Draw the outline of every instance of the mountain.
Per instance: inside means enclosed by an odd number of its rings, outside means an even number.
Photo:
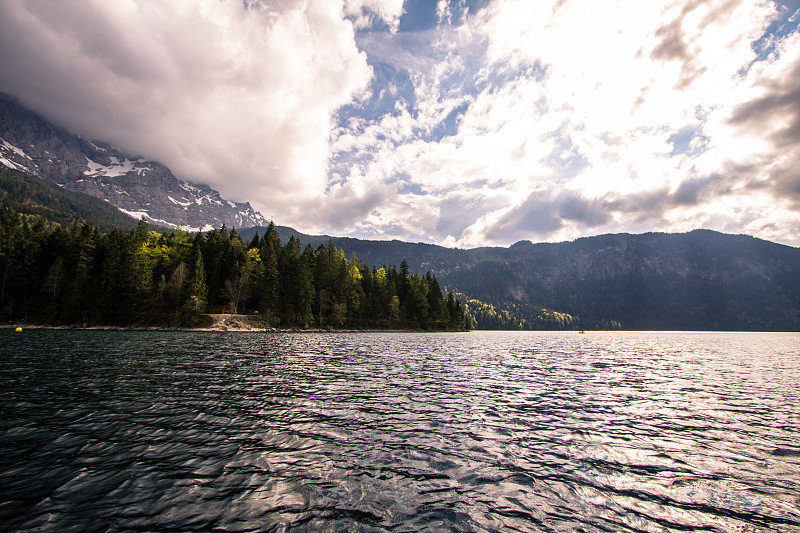
[[[325,235],[308,235],[286,226],[275,226],[282,242],[286,242],[293,236],[300,241],[303,247],[310,245],[315,249],[321,245],[328,246],[329,242],[335,247],[343,250],[348,257],[354,252],[363,264],[381,266],[398,265],[404,258],[408,263],[410,270],[424,273],[428,270],[440,272],[457,267],[460,263],[475,252],[449,248],[425,243],[412,243],[395,240],[382,241],[376,240],[366,240],[349,237],[336,237]],[[264,235],[267,227],[237,228],[237,233],[245,240],[251,240],[255,234]],[[490,248],[490,250],[501,250],[501,248]]]
[[[564,243],[532,243],[525,240],[507,248],[487,247],[467,250],[451,249],[428,244],[305,235],[285,226],[277,228],[284,243],[292,236],[314,248],[330,243],[369,266],[392,266],[406,259],[410,272],[432,272],[444,289],[458,293],[480,327],[532,328],[545,317],[585,328],[622,327],[628,329],[745,330],[800,330],[800,250],[746,236],[700,230],[684,234],[603,235]],[[28,110],[12,98],[0,94],[0,164],[10,170],[0,175],[0,198],[4,211],[41,214],[54,221],[68,220],[77,213],[90,213],[100,224],[117,224],[78,192],[98,198],[137,219],[142,217],[157,226],[195,231],[228,225],[249,241],[257,232],[263,235],[265,219],[248,204],[225,201],[214,189],[180,180],[163,164],[124,154],[106,143],[88,140],[57,127]],[[26,185],[13,170],[32,176]],[[50,191],[37,178],[57,187]]]
[[[685,330],[800,330],[800,249],[742,235],[730,235],[707,230],[698,230],[683,234],[648,233],[639,235],[621,234],[582,238],[572,242],[534,244],[525,240],[506,248],[490,247],[462,250],[426,244],[303,235],[288,228],[279,228],[282,240],[294,235],[305,246],[331,243],[349,256],[353,252],[367,265],[391,265],[405,259],[411,271],[432,272],[443,287],[461,294],[462,298],[479,300],[511,315],[510,320],[497,322],[502,328],[525,321],[531,326],[545,308],[572,315],[583,328],[607,328],[617,324],[626,329]],[[239,232],[248,237],[264,229],[252,228]]]
[[[159,226],[171,228],[182,226],[189,231],[206,230],[224,225],[231,227],[260,226],[268,221],[247,203],[237,203],[225,200],[212,188],[178,179],[167,167],[157,162],[126,154],[107,144],[86,139],[60,128],[27,109],[12,97],[0,93],[0,165],[42,179],[66,190],[84,193],[104,200],[135,219],[142,218]]]
[[[627,329],[712,330],[800,330],[800,250],[747,236],[723,234],[706,230],[698,230],[684,234],[606,235],[557,244],[535,244],[523,242],[450,272],[445,281],[478,298],[550,307],[577,316],[586,327],[617,321]]]
[[[57,223],[65,227],[71,226],[78,217],[96,226],[102,231],[109,231],[116,227],[127,230],[131,229],[137,225],[137,221],[104,201],[88,195],[63,189],[31,176],[6,168],[0,167],[0,220],[4,221],[21,214],[43,219],[48,222]]]

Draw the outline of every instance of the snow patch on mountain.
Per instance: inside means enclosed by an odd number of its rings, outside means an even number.
[[[35,169],[35,164],[30,156],[22,149],[10,143],[4,139],[0,138],[2,145],[0,145],[0,164],[10,169],[39,176]]]
[[[172,224],[167,221],[151,217],[146,211],[130,211],[120,208],[119,209],[123,212],[136,219],[144,219],[147,221],[155,223],[159,225],[164,226],[176,228],[176,225]],[[192,228],[188,228],[188,231],[198,231]]]
[[[143,219],[141,218],[153,220],[149,216],[147,212],[143,211],[131,211],[120,208],[119,209],[119,210],[135,219]]]
[[[11,160],[6,158],[4,154],[0,154],[0,164],[12,170],[15,170],[21,172],[28,172],[28,168],[22,165],[20,165]]]
[[[2,144],[3,151],[10,151],[16,153],[16,154],[29,160],[33,159],[25,153],[21,148],[15,146],[3,139],[3,146]]]
[[[88,143],[91,147],[100,152],[108,152],[108,150],[104,147],[99,146],[90,140],[86,139],[82,139]]]
[[[179,180],[179,185],[185,190],[194,193],[196,193],[200,192],[200,189],[185,181],[181,180]]]
[[[135,163],[131,160],[125,159],[121,161],[116,157],[111,157],[110,159],[112,163],[111,165],[104,165],[92,160],[87,157],[88,168],[83,175],[95,177],[99,176],[112,177],[118,177],[133,172]]]
[[[174,204],[179,205],[185,207],[189,207],[187,206],[192,205],[192,202],[187,200],[184,196],[181,198],[185,201],[183,202],[177,200],[171,196],[167,196],[169,200],[173,202]]]

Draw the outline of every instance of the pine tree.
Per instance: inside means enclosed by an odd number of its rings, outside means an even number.
[[[184,305],[184,310],[192,314],[198,314],[203,312],[207,304],[208,292],[206,281],[206,277],[203,256],[198,250],[195,254],[194,263],[190,273],[186,280],[186,302]]]
[[[278,268],[278,261],[282,247],[279,236],[274,225],[271,221],[264,236],[261,240],[259,249],[263,268],[263,279],[261,283],[262,300],[259,305],[260,309],[264,312],[266,317],[269,322],[281,311],[280,300],[281,296],[280,289],[280,276]]]
[[[260,244],[259,239],[259,235],[257,231],[255,234],[249,243],[248,242],[247,248],[248,250],[255,249],[259,249]]]
[[[429,319],[432,326],[437,328],[445,326],[444,322],[444,318],[447,313],[446,304],[441,289],[435,276],[428,272],[426,276],[426,280],[429,284],[428,297],[428,301]],[[449,319],[449,315],[446,317]]]

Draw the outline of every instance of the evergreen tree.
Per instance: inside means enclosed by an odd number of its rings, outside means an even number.
[[[181,292],[187,277],[188,270],[185,262],[181,261],[174,269],[167,282],[165,290],[165,296],[167,304],[177,315],[183,303]]]
[[[260,242],[260,255],[263,266],[263,278],[261,282],[261,290],[262,298],[259,304],[259,308],[263,311],[268,321],[271,322],[281,312],[280,300],[281,296],[280,279],[280,274],[278,268],[278,260],[281,253],[282,244],[274,224],[271,221],[264,235]]]
[[[173,323],[197,326],[200,314],[214,301],[231,303],[235,312],[264,308],[268,325],[278,317],[284,326],[334,325],[338,327],[447,327],[451,318],[456,321],[464,316],[456,299],[450,311],[432,274],[409,274],[405,260],[400,268],[367,268],[354,253],[349,259],[331,244],[314,249],[308,244],[301,252],[300,241],[294,236],[283,246],[272,223],[262,238],[255,238],[245,245],[235,230],[224,228],[193,236],[181,231],[166,234],[149,230],[144,220],[127,233],[115,228],[102,236],[97,228],[77,219],[68,229],[51,228],[39,219],[15,216],[5,218],[0,225],[0,263],[5,283],[0,292],[0,309],[10,318],[28,317],[49,322],[122,324]],[[212,269],[216,284],[222,284],[219,290],[209,288]]]
[[[185,292],[186,296],[185,300],[184,309],[192,313],[202,313],[207,305],[208,291],[206,283],[206,274],[203,256],[198,250],[195,254],[193,266],[185,282]]]
[[[18,214],[5,220],[0,231],[0,264],[2,279],[2,286],[0,290],[0,301],[6,308],[9,315],[14,315],[18,310],[14,308],[23,300],[23,289],[25,285],[25,268],[23,256],[23,249],[24,239],[22,217]]]
[[[255,234],[249,243],[248,242],[247,248],[248,250],[255,249],[259,249],[260,245],[258,232],[255,233]]]
[[[446,327],[445,314],[449,318],[445,301],[441,289],[435,277],[429,271],[426,275],[426,280],[429,285],[428,296],[428,308],[430,324],[435,328]]]

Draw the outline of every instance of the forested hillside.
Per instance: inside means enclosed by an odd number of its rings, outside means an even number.
[[[134,306],[123,302],[118,307],[132,312],[113,311],[106,316],[66,309],[56,296],[63,296],[64,278],[70,279],[71,274],[62,270],[78,265],[78,261],[59,263],[45,284],[55,292],[53,301],[43,302],[27,293],[16,303],[8,299],[19,292],[14,287],[22,278],[14,274],[17,267],[23,270],[32,263],[30,258],[16,264],[7,261],[9,245],[16,241],[22,249],[29,244],[28,239],[10,239],[8,228],[19,226],[25,234],[38,234],[43,224],[52,234],[49,238],[63,243],[61,248],[68,248],[77,241],[77,249],[82,248],[82,239],[76,237],[76,230],[88,231],[86,225],[75,221],[88,221],[100,231],[92,240],[107,239],[103,233],[119,227],[126,231],[136,227],[137,222],[105,202],[89,196],[55,187],[36,178],[3,168],[0,172],[0,222],[7,223],[5,240],[0,245],[0,268],[8,268],[2,302],[9,305],[5,318],[22,316],[34,321],[50,323],[84,323],[126,324],[132,320],[148,323],[162,323],[199,324],[202,309],[219,311],[231,296],[211,279],[211,297],[206,297],[204,306],[193,309],[185,308],[186,300],[182,297],[174,313],[166,313],[159,305],[151,306],[149,298],[139,298]],[[338,249],[334,242],[364,243],[362,249],[370,256],[379,258],[381,262],[369,263],[381,267],[375,273],[387,273],[391,276],[400,271],[394,266],[402,255],[391,257],[391,251],[406,251],[398,241],[384,243],[381,253],[376,253],[372,242],[303,235],[289,227],[245,229],[240,236],[233,230],[228,236],[245,244],[260,241],[258,233],[277,233],[279,243],[297,242],[302,249],[310,246],[316,252],[322,249]],[[561,329],[578,327],[573,318],[540,309],[535,320],[526,320],[471,298],[468,306],[456,305],[460,313],[466,312],[464,326],[500,329]],[[274,309],[264,308],[259,320],[265,325],[293,325],[297,323],[342,326],[352,325],[355,321],[347,319],[346,304],[334,301],[328,291],[319,292],[310,320],[290,320],[286,317],[278,317]],[[392,310],[389,322],[390,327],[438,327],[435,321],[407,321],[408,305]],[[239,309],[247,312],[260,311],[252,292]],[[185,239],[187,234],[179,233],[175,235],[165,235],[167,239]],[[413,248],[438,249],[434,246],[409,244]],[[217,231],[203,234],[204,239],[214,239]],[[400,270],[409,269],[406,262],[400,259]],[[431,285],[434,280],[425,275],[424,281]],[[128,261],[134,255],[126,254],[123,260]],[[454,302],[448,299],[447,304],[452,308]],[[459,295],[463,302],[468,298],[464,295]],[[170,279],[167,271],[160,273]],[[356,252],[350,251],[347,255],[352,257]],[[69,253],[61,253],[62,260]],[[421,270],[418,263],[414,271]],[[121,235],[115,231],[115,239]]]
[[[38,179],[0,168],[0,220],[9,225],[0,244],[0,266],[4,275],[3,296],[0,300],[0,319],[23,316],[42,321],[133,321],[155,322],[197,316],[200,311],[186,308],[186,293],[182,287],[178,300],[157,288],[161,282],[168,286],[175,269],[182,263],[185,276],[194,266],[184,241],[201,247],[207,273],[219,254],[212,251],[221,234],[238,250],[260,249],[267,231],[283,248],[290,244],[309,265],[319,260],[323,251],[334,250],[347,265],[357,263],[366,295],[382,271],[395,282],[395,294],[403,305],[396,313],[384,308],[382,318],[368,318],[377,308],[362,309],[363,298],[349,299],[341,284],[333,291],[316,277],[311,311],[290,312],[287,307],[265,307],[263,298],[249,281],[240,308],[261,313],[264,323],[324,325],[387,324],[400,327],[437,327],[438,319],[414,315],[421,307],[413,303],[393,272],[406,271],[410,285],[414,272],[431,272],[416,282],[432,287],[434,277],[441,293],[453,293],[460,300],[466,323],[478,329],[597,329],[800,330],[800,250],[754,238],[701,230],[683,234],[606,235],[557,244],[521,242],[506,248],[451,249],[428,244],[304,235],[286,227],[217,230],[203,234],[157,233],[158,237],[131,237],[135,221],[100,200],[54,188]],[[113,243],[114,250],[145,246],[148,255],[166,246],[170,260],[153,260],[145,270],[151,294],[139,291],[134,303],[125,302],[105,318],[105,307],[88,305],[80,288],[79,306],[65,307],[63,289],[81,287],[84,273],[73,279],[71,268],[83,264],[73,258],[83,246],[82,233],[92,228],[91,253]],[[231,299],[225,282],[237,283],[244,260],[237,251],[234,269],[209,272],[205,308],[218,310]],[[91,290],[112,282],[101,267],[105,257],[92,256]],[[13,255],[30,246],[23,254],[32,254],[47,244],[50,256],[27,257],[20,263]],[[280,298],[291,284],[291,275],[284,273]],[[25,279],[25,295],[17,295],[19,279]],[[138,256],[129,250],[120,257],[136,262]],[[47,290],[54,291],[52,300],[42,299]],[[11,237],[19,229],[25,238]],[[74,224],[78,218],[92,222]],[[53,266],[59,256],[63,264]]]
[[[221,229],[193,235],[179,231],[168,234],[150,230],[143,221],[128,233],[118,229],[102,234],[97,227],[79,221],[67,229],[57,226],[54,230],[40,218],[34,222],[19,215],[6,218],[0,229],[0,271],[3,275],[0,303],[1,318],[51,324],[169,325],[180,326],[202,325],[204,311],[258,312],[264,326],[465,329],[466,323],[463,308],[451,292],[445,297],[435,277],[409,272],[405,263],[387,268],[366,267],[356,256],[346,259],[343,252],[330,245],[303,249],[294,237],[283,245],[273,225],[262,236],[245,241],[233,230]]]
[[[558,329],[560,324],[590,329],[764,330],[800,330],[800,250],[743,235],[729,235],[707,230],[697,230],[684,234],[605,235],[579,239],[573,242],[534,244],[524,240],[510,247],[489,247],[466,250],[452,249],[426,244],[334,238],[332,242],[349,254],[353,252],[379,265],[390,256],[407,258],[409,268],[434,272],[443,287],[463,295],[469,313],[480,329],[538,329],[535,325],[547,320],[549,329]],[[296,234],[302,242],[318,238]]]
[[[583,328],[608,328],[614,320],[627,329],[718,330],[800,330],[800,250],[745,236],[726,235],[710,231],[694,231],[686,234],[609,235],[580,239],[570,243],[548,244],[519,243],[509,248],[497,250],[496,255],[466,262],[465,266],[440,275],[443,284],[485,301],[547,306],[578,317]]]
[[[78,216],[97,226],[103,231],[108,231],[115,227],[130,229],[135,227],[137,221],[106,202],[97,198],[81,193],[60,189],[39,179],[0,166],[0,220],[12,218],[17,214],[30,215],[36,218],[41,217],[48,221],[70,226]]]

